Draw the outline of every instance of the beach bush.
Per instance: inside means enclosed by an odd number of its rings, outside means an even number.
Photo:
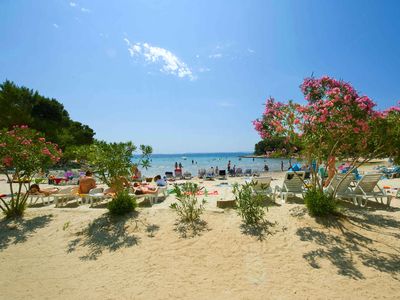
[[[123,190],[118,193],[112,200],[112,201],[108,203],[107,207],[111,215],[122,215],[131,212],[135,210],[137,206],[136,198],[133,196],[129,195],[129,194],[128,190]]]
[[[28,197],[28,193],[29,185],[32,180],[33,176],[41,170],[58,162],[62,154],[57,145],[46,141],[38,132],[23,125],[24,126],[14,126],[12,130],[3,129],[0,133],[0,172],[6,175],[9,184],[10,192],[10,199],[6,200],[0,197],[0,208],[8,218],[15,217],[20,217],[23,215]],[[13,182],[17,184],[17,188],[13,187]]]
[[[310,215],[315,216],[319,216],[321,217],[336,214],[338,211],[338,204],[335,200],[332,195],[324,193],[324,192],[318,189],[313,188],[308,190],[305,194],[304,199],[305,204],[308,210]]]
[[[258,225],[264,222],[264,214],[265,216],[264,208],[264,202],[265,196],[261,194],[253,193],[253,183],[247,183],[242,185],[236,184],[233,185],[233,192],[235,196],[236,205],[237,211],[243,222],[247,225],[253,226]]]
[[[134,163],[132,160],[137,147],[132,142],[114,143],[109,143],[102,141],[97,141],[91,145],[82,146],[74,148],[74,156],[81,162],[89,165],[105,184],[112,186],[118,191],[124,189],[123,185],[116,185],[115,183],[120,182],[121,177],[127,177],[131,176],[130,171],[133,166],[139,165],[147,169],[150,165],[150,161],[149,157],[152,153],[152,149],[150,146],[140,145],[141,155],[136,157],[138,161]]]
[[[176,211],[181,222],[189,224],[194,224],[200,221],[201,215],[205,209],[204,205],[206,202],[204,199],[200,201],[198,200],[197,195],[200,190],[199,186],[196,184],[191,182],[187,182],[180,186],[176,184],[174,186],[174,192],[178,201],[170,205],[170,209],[171,208]]]

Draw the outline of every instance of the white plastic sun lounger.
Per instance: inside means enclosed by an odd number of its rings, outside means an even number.
[[[360,205],[361,207],[365,207],[369,199],[373,198],[377,203],[379,198],[381,203],[384,205],[383,198],[386,198],[386,205],[390,207],[391,196],[386,194],[386,192],[377,185],[383,174],[364,174],[358,182],[354,190],[354,203]]]
[[[274,201],[276,198],[276,196],[278,192],[280,198],[281,198],[283,203],[287,200],[289,196],[300,194],[303,199],[305,191],[304,187],[304,183],[303,185],[305,173],[303,172],[287,172],[285,176],[285,178],[282,187],[278,186],[275,187],[274,194]]]
[[[254,178],[250,181],[254,184],[253,188],[253,192],[256,194],[263,194],[268,195],[272,194],[272,189],[270,185],[272,180],[272,177],[257,177],[259,178]]]

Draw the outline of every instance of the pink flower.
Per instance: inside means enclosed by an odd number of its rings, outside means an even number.
[[[2,161],[3,161],[3,165],[7,167],[11,167],[13,162],[13,159],[11,157],[7,156],[8,157],[4,157]]]
[[[48,148],[44,148],[43,150],[42,148],[42,153],[45,155],[51,156],[52,155]]]

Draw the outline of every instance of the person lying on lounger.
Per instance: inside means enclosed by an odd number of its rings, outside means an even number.
[[[38,184],[34,184],[32,185],[31,185],[28,191],[29,194],[32,195],[38,195],[42,194],[46,196],[57,193],[59,190],[58,188],[54,188],[40,189],[39,185]]]
[[[139,186],[135,188],[134,189],[134,194],[136,195],[149,194],[153,194],[157,193],[158,188],[157,187],[153,187],[147,186],[149,187],[143,186]]]

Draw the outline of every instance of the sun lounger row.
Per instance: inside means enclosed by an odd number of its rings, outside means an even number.
[[[40,201],[42,202],[42,205],[49,205],[53,201],[56,207],[65,205],[68,201],[76,200],[78,204],[89,203],[91,207],[97,203],[103,200],[112,198],[110,194],[105,194],[103,188],[95,188],[90,190],[88,194],[78,194],[78,187],[71,187],[60,190],[56,193],[47,196],[43,194],[30,195],[28,199],[28,204],[33,205]],[[149,199],[151,205],[152,204],[157,203],[161,197],[167,197],[167,187],[157,187],[154,193],[137,195],[133,193],[129,195],[136,197],[137,200],[145,199]]]
[[[355,205],[363,207],[367,205],[368,200],[373,199],[377,202],[390,206],[391,200],[391,196],[386,193],[383,189],[379,187],[378,183],[382,176],[382,174],[364,174],[354,187],[352,185],[355,181],[354,174],[344,175],[346,174],[336,174],[324,192],[332,194],[336,189],[336,193],[335,197],[339,199],[351,199]],[[281,198],[282,202],[286,202],[289,196],[294,196],[298,195],[303,198],[306,191],[305,182],[304,180],[305,174],[304,172],[288,172],[285,176],[282,186],[275,186],[274,192],[270,186],[271,177],[260,177],[253,180],[257,183],[254,189],[257,191],[264,190],[266,194],[272,195],[274,201],[277,197]],[[260,187],[264,185],[262,189]]]

